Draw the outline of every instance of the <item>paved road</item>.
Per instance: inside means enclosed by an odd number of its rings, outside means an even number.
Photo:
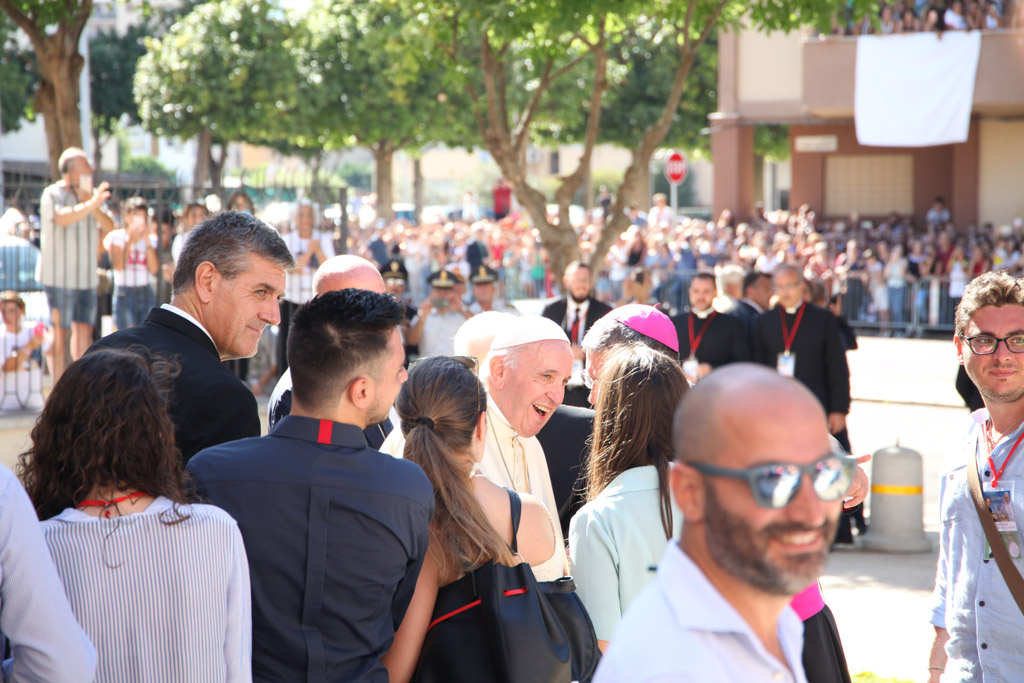
[[[857,454],[870,453],[897,443],[921,453],[924,472],[923,525],[935,549],[937,540],[937,482],[942,463],[963,434],[967,413],[953,386],[957,367],[952,342],[942,341],[862,338],[860,350],[849,353],[854,401],[848,423],[852,445]],[[916,681],[924,680],[933,631],[927,620],[929,599],[934,580],[936,552],[905,554],[864,552],[856,546],[852,549],[840,548],[833,553],[821,582],[826,600],[836,616],[852,674],[869,670],[878,675]]]

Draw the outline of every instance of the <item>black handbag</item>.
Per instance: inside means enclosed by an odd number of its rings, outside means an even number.
[[[509,567],[491,560],[459,580],[440,589],[413,679],[415,683],[493,682],[498,683],[568,683],[572,680],[571,651],[569,640],[549,600],[541,590],[529,565],[525,562]],[[513,553],[517,551],[516,535],[521,513],[521,501],[515,492],[509,491],[513,525]]]
[[[584,605],[576,592],[576,587],[572,577],[567,576],[554,581],[539,583],[540,589],[545,595],[559,620],[569,641],[572,667],[572,680],[581,683],[590,683],[595,673],[601,657],[601,652],[598,646],[596,632]]]

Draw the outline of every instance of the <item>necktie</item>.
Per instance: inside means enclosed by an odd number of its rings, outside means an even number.
[[[578,336],[580,325],[580,307],[574,307],[574,319],[569,336],[572,344],[578,344]]]

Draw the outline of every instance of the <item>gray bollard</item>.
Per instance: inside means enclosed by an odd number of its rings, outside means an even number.
[[[879,450],[872,457],[870,533],[865,536],[863,546],[867,550],[886,552],[926,552],[931,550],[931,545],[923,531],[923,465],[921,455],[915,451],[901,447],[897,445]]]

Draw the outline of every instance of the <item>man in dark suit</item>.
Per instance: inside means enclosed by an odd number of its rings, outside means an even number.
[[[361,257],[353,255],[340,255],[329,258],[317,269],[313,279],[313,292],[318,296],[330,291],[339,291],[343,289],[360,289],[381,294],[385,294],[385,285],[381,275],[373,263]],[[287,369],[275,386],[268,403],[268,418],[269,428],[273,429],[280,420],[291,412],[292,400],[292,375]],[[394,426],[387,416],[379,423],[369,425],[363,432],[371,448],[378,449]]]
[[[595,299],[592,295],[593,278],[590,267],[586,264],[575,260],[567,266],[563,279],[563,287],[567,295],[550,303],[542,311],[543,316],[560,324],[569,338],[576,360],[583,360],[583,355],[580,346],[584,336],[593,324],[611,310],[609,306]]]
[[[773,291],[772,277],[768,274],[755,270],[745,275],[742,286],[742,296],[737,302],[730,314],[741,320],[748,342],[752,344],[754,330],[757,317],[770,306],[770,301]]]
[[[434,497],[430,481],[416,464],[367,448],[362,429],[385,419],[406,377],[401,335],[402,304],[389,296],[354,288],[320,294],[298,310],[292,322],[287,353],[294,384],[292,413],[281,420],[268,435],[216,446],[198,453],[188,465],[198,491],[237,520],[248,558],[252,588],[252,665],[254,681],[387,681],[387,672],[381,659],[388,651],[411,600],[427,549]]]
[[[561,404],[552,414],[548,422],[537,435],[539,441],[544,452],[553,491],[558,510],[550,512],[558,515],[564,538],[568,537],[569,522],[574,514],[586,502],[582,488],[582,481],[589,450],[589,442],[593,429],[594,413],[592,409]]]
[[[182,369],[174,381],[171,414],[175,427],[175,440],[186,463],[198,450],[217,444],[260,434],[261,427],[256,400],[251,391],[222,364],[223,360],[253,357],[266,326],[278,324],[280,314],[278,300],[285,288],[285,271],[296,265],[285,243],[276,231],[247,213],[225,211],[203,222],[191,232],[174,271],[172,303],[153,309],[144,323],[115,333],[96,342],[90,349],[144,347],[152,354],[177,362]]]
[[[777,268],[773,277],[779,304],[761,315],[756,322],[753,348],[755,361],[777,369],[782,374],[794,377],[806,386],[818,399],[826,411],[830,432],[849,453],[850,448],[845,419],[851,404],[849,368],[835,317],[828,311],[805,302],[803,298],[803,282],[799,271],[793,266],[786,265]]]
[[[574,370],[573,377],[565,392],[564,404],[582,407],[587,407],[586,397],[588,390],[580,381],[584,358],[581,346],[584,335],[595,323],[612,309],[592,296],[593,279],[590,267],[586,264],[575,260],[567,266],[563,279],[563,288],[567,295],[550,303],[542,310],[542,315],[556,322],[562,327],[570,341],[574,359]]]
[[[733,362],[750,361],[749,345],[740,320],[732,316],[718,313],[713,307],[716,290],[715,278],[709,273],[697,273],[691,280],[688,291],[689,295],[690,312],[671,318],[677,333],[680,357],[683,361],[683,372],[691,384],[704,377],[714,369]]]

